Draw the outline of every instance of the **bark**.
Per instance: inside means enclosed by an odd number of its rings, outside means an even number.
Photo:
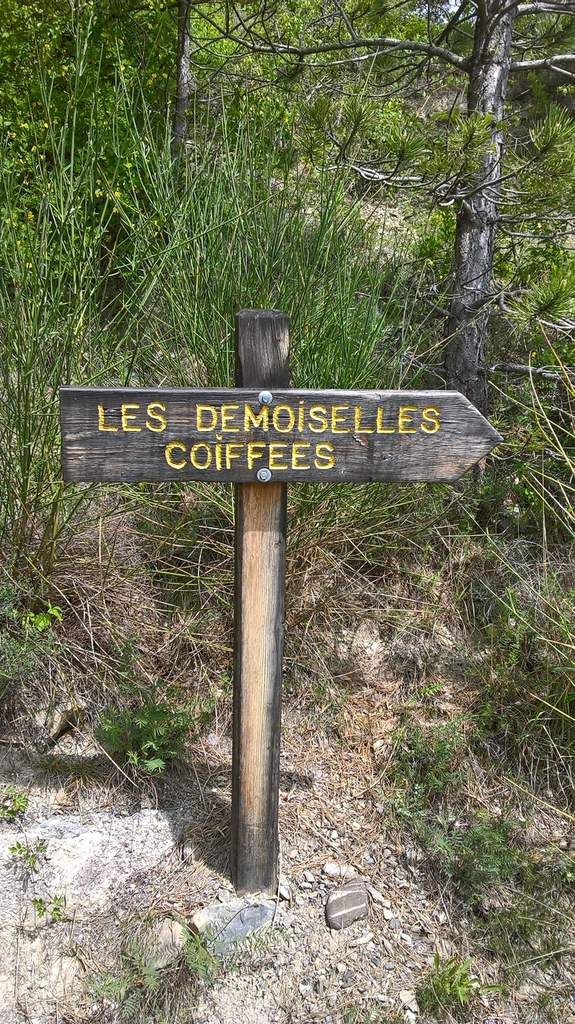
[[[452,287],[447,326],[448,342],[445,357],[447,386],[464,393],[480,411],[485,412],[487,407],[486,354],[486,341],[491,305],[493,260],[503,148],[502,123],[511,57],[511,48],[515,9],[511,9],[497,19],[492,20],[497,9],[501,10],[500,0],[493,0],[479,6],[476,24],[467,98],[468,114],[475,112],[493,117],[492,145],[483,158],[477,174],[475,192],[463,201],[457,215]]]
[[[178,52],[176,74],[176,90],[172,134],[172,150],[175,156],[182,150],[188,137],[188,116],[191,104],[198,87],[198,82],[192,71],[191,59],[193,50],[189,32],[189,19],[191,4],[191,0],[179,0],[178,11]]]

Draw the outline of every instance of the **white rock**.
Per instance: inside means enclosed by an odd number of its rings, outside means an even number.
[[[418,1006],[415,992],[411,990],[402,990],[399,994],[399,999],[403,1006],[414,1014],[419,1014],[419,1006]]]
[[[168,966],[178,960],[188,938],[188,930],[184,924],[172,918],[164,917],[145,924],[137,934],[138,943],[145,952],[147,962],[160,969]]]
[[[115,889],[120,888],[134,875],[152,868],[174,848],[172,828],[167,818],[157,810],[146,809],[125,817],[119,817],[103,812],[97,812],[85,817],[75,814],[53,816],[26,828],[26,843],[32,847],[39,841],[46,843],[46,851],[27,885],[27,899],[55,894],[65,894],[67,914],[80,921],[107,905]],[[9,847],[21,839],[20,833],[11,831],[0,834],[0,915],[10,917],[9,903],[19,905],[21,896],[13,861]]]
[[[327,861],[322,868],[322,873],[329,878],[342,879],[346,881],[350,880],[356,877],[356,872],[351,864],[344,864],[334,861]]]
[[[370,896],[374,902],[384,907],[389,908],[391,905],[389,900],[382,895],[377,889],[370,885],[368,885],[368,891]]]

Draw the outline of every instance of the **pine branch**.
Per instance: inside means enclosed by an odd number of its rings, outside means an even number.
[[[571,76],[571,73],[558,66],[564,63],[575,64],[575,53],[569,53],[567,54],[558,54],[545,58],[515,62],[511,64],[510,71],[515,71],[534,70],[542,68],[550,68],[564,73]]]
[[[501,372],[527,376],[539,376],[547,379],[564,381],[566,376],[571,379],[575,379],[575,370],[568,368],[564,368],[563,372],[557,371],[553,371],[525,364],[521,364],[509,362],[499,362],[489,367],[489,372]]]
[[[395,51],[420,54],[430,57],[434,57],[460,70],[467,70],[469,65],[468,60],[440,46],[430,43],[384,37],[376,37],[371,39],[357,38],[303,47],[276,42],[265,45],[250,42],[249,40],[230,35],[229,38],[251,52],[258,53],[293,56],[302,59],[306,57],[349,49],[368,49],[374,51],[371,56],[378,56],[388,51]]]
[[[519,4],[517,7],[517,16],[536,14],[575,15],[575,3],[570,0],[558,0],[558,2],[546,2]]]
[[[462,20],[465,21],[469,16],[466,11],[468,4],[468,0],[462,0],[462,1],[436,40],[436,44],[438,44],[449,37],[449,35],[459,24]]]
[[[488,374],[495,373],[513,374],[520,376],[539,377],[549,380],[564,382],[566,380],[575,380],[575,369],[567,367],[556,371],[524,364],[509,362],[499,362],[485,368]],[[444,379],[440,366],[426,363],[418,358],[414,352],[406,351],[402,357],[402,368],[407,370],[411,367],[415,367],[442,379]]]

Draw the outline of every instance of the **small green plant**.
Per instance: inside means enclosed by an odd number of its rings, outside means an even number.
[[[47,842],[44,840],[37,840],[32,844],[18,841],[8,849],[15,859],[30,872],[34,872],[38,869],[39,861],[42,856],[47,850]]]
[[[175,710],[165,703],[148,698],[138,710],[110,708],[104,713],[96,731],[97,738],[111,755],[119,758],[136,769],[152,774],[161,773],[169,762],[181,755],[185,739],[192,724],[191,715],[187,712]]]
[[[436,952],[433,966],[416,991],[417,1001],[421,1011],[432,1014],[440,1020],[459,1015],[470,1004],[478,990],[479,986],[471,974],[471,963],[469,959],[462,961],[456,957],[451,957],[443,961]]]
[[[117,1006],[121,1020],[132,1020],[158,989],[160,982],[160,973],[157,967],[152,963],[148,963],[139,957],[125,963],[118,974],[108,973],[93,981],[91,988],[95,998],[113,1001]]]
[[[411,724],[400,729],[396,735],[397,749],[391,772],[392,779],[397,783],[405,785],[411,792],[412,798],[416,800],[432,797],[443,793],[449,788],[462,780],[462,764],[466,747],[461,721],[454,721],[437,725],[425,730],[421,726]]]
[[[219,962],[215,956],[211,953],[201,936],[190,933],[188,938],[184,947],[184,956],[187,968],[191,976],[208,985],[214,982],[218,973],[219,967]]]
[[[123,953],[120,968],[116,973],[107,973],[91,981],[90,987],[96,998],[110,1000],[116,1003],[120,1020],[131,1020],[144,1010],[151,1012],[161,996],[165,969],[157,965],[155,949],[145,948],[135,940],[130,940]],[[208,950],[199,936],[188,935],[183,951],[183,958],[191,980],[197,983],[211,984],[215,979],[219,966],[218,961]]]
[[[22,615],[21,620],[23,627],[26,632],[33,631],[42,633],[49,629],[55,622],[61,622],[63,617],[62,611],[59,606],[48,604],[46,608],[39,612],[27,611]]]
[[[509,880],[516,876],[522,869],[525,859],[515,842],[511,825],[503,821],[479,820],[466,827],[457,827],[452,823],[436,818],[431,822],[422,822],[416,826],[418,837],[448,876],[454,880],[462,896],[471,903],[475,903],[488,888]]]
[[[63,895],[55,895],[46,900],[41,897],[33,898],[31,902],[38,917],[42,918],[49,915],[53,923],[62,921],[64,917],[66,902],[66,897]]]
[[[13,785],[8,785],[0,799],[0,819],[14,820],[17,816],[22,815],[26,812],[28,805],[28,797],[26,793],[16,789]]]

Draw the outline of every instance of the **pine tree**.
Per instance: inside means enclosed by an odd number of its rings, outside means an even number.
[[[443,74],[466,92],[466,124],[452,115],[450,127],[464,136],[457,163],[439,178],[423,171],[417,145],[412,138],[417,173],[405,175],[410,140],[404,129],[401,158],[390,166],[349,160],[350,135],[340,144],[339,161],[347,160],[366,178],[410,188],[427,186],[431,202],[456,209],[454,246],[445,330],[445,378],[448,386],[461,391],[482,411],[487,405],[487,336],[493,314],[507,314],[517,322],[531,315],[522,292],[509,294],[493,280],[496,237],[548,238],[558,224],[567,233],[575,218],[575,181],[573,169],[574,123],[564,110],[552,105],[525,140],[508,129],[506,115],[510,82],[538,77],[556,89],[556,82],[575,83],[575,0],[527,3],[516,0],[464,0],[455,8],[450,2],[379,2],[372,6],[336,1],[328,5],[306,4],[299,9],[297,37],[288,14],[294,10],[291,4],[251,4],[248,11],[228,3],[225,23],[206,13],[212,33],[220,33],[235,48],[226,63],[248,54],[272,57],[286,76],[320,64],[322,74],[344,67],[357,73],[368,64],[396,95],[423,77]],[[566,330],[575,324],[575,274],[571,266],[539,293],[531,291],[531,314],[539,308],[553,327]],[[506,135],[513,138],[513,153],[506,153]],[[318,86],[315,117],[322,113]],[[205,5],[199,4],[195,10],[201,16]]]

